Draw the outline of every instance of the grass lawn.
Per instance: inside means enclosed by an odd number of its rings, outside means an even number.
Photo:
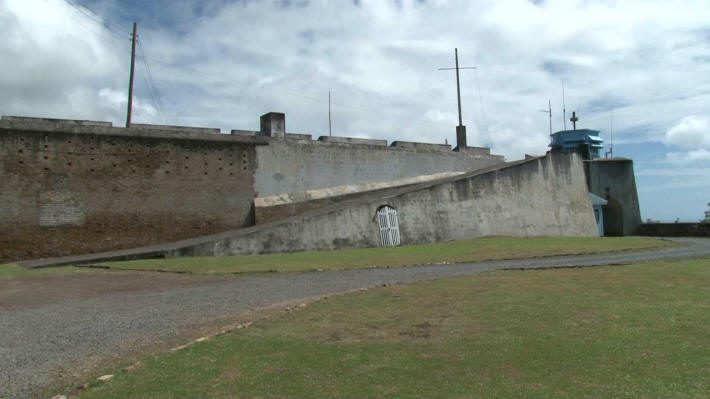
[[[207,257],[141,260],[117,262],[104,262],[99,264],[122,269],[184,271],[196,273],[204,273],[287,272],[297,272],[322,269],[333,270],[361,268],[375,266],[398,266],[418,264],[522,258],[556,255],[581,254],[624,250],[656,248],[675,244],[660,239],[640,237],[596,237],[592,238],[570,237],[513,238],[509,237],[487,237],[431,244],[342,250],[336,251],[319,251],[265,255],[247,255],[223,257]]]
[[[25,269],[15,264],[10,263],[8,264],[0,264],[0,279],[7,278],[13,278],[32,275],[43,274],[73,273],[82,272],[90,272],[90,269],[83,268],[79,268],[71,266],[56,267],[32,269]]]
[[[114,379],[105,383],[96,382],[78,393],[80,398],[467,398],[708,398],[710,383],[710,258],[690,261],[650,262],[625,266],[490,272],[468,277],[378,288],[324,299],[297,310],[255,321],[251,326],[195,344],[177,352],[155,354],[143,359],[140,366],[128,373],[119,367],[104,372],[116,375]]]

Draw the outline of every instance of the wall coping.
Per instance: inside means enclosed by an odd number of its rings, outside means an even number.
[[[450,146],[443,144],[426,143],[403,141],[393,141],[391,145],[387,146],[387,140],[332,136],[320,136],[317,140],[313,140],[310,134],[286,133],[284,137],[270,137],[262,136],[256,131],[234,129],[227,133],[223,133],[217,128],[196,127],[144,124],[134,124],[129,128],[113,126],[113,122],[13,116],[1,116],[0,121],[0,130],[14,130],[32,132],[40,134],[53,133],[82,134],[105,136],[211,141],[246,143],[258,145],[267,145],[273,141],[305,145],[361,147],[375,149],[415,152],[434,152],[474,158],[482,158],[505,162],[505,156],[490,154],[490,148],[480,147],[472,147],[468,150],[458,152],[450,150]]]

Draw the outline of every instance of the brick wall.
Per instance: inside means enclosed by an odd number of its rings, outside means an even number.
[[[253,224],[253,175],[256,167],[255,144],[217,135],[208,139],[171,133],[131,134],[134,129],[103,127],[64,129],[60,127],[47,131],[2,126],[0,133],[0,260],[13,260],[94,252],[170,241],[223,231]]]

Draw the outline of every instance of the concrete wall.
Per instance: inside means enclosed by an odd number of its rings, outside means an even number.
[[[360,196],[372,194],[376,191],[388,190],[393,188],[431,181],[463,174],[463,172],[443,172],[438,174],[405,178],[392,181],[354,185],[345,185],[294,193],[276,195],[254,198],[255,224],[261,224],[285,218],[301,213]]]
[[[271,140],[268,146],[257,148],[258,165],[255,175],[255,189],[258,196],[265,196],[303,191],[350,184],[360,184],[376,182],[382,182],[423,175],[429,175],[441,172],[470,171],[503,162],[503,157],[478,152],[466,153],[458,153],[451,151],[429,150],[410,147],[389,147],[382,145],[343,143],[332,141],[315,142],[290,140]]]
[[[265,140],[175,129],[115,128],[108,123],[84,121],[46,120],[4,117],[0,123],[0,259],[13,260],[103,251],[112,249],[137,247],[154,243],[171,241],[233,229],[253,224],[253,174],[256,168],[256,145],[265,144]]]
[[[481,171],[375,194],[351,200],[282,220],[211,238],[169,251],[168,256],[197,256],[283,252],[380,246],[379,228],[375,216],[377,209],[386,203],[398,211],[402,244],[413,244],[492,235],[519,236],[597,236],[597,230],[587,189],[582,161],[577,154],[551,154],[547,156],[493,167],[488,171]]]
[[[641,219],[632,160],[621,158],[613,159],[600,159],[585,162],[587,173],[589,191],[607,200],[608,204],[604,208],[604,227],[605,235],[635,235],[641,223]]]

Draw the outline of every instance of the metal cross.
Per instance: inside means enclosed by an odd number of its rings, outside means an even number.
[[[458,110],[459,126],[463,126],[462,122],[461,107],[460,87],[459,74],[459,69],[476,69],[476,67],[459,67],[458,60],[458,55],[457,48],[455,48],[455,68],[440,68],[437,70],[456,70],[457,95],[458,103]]]

